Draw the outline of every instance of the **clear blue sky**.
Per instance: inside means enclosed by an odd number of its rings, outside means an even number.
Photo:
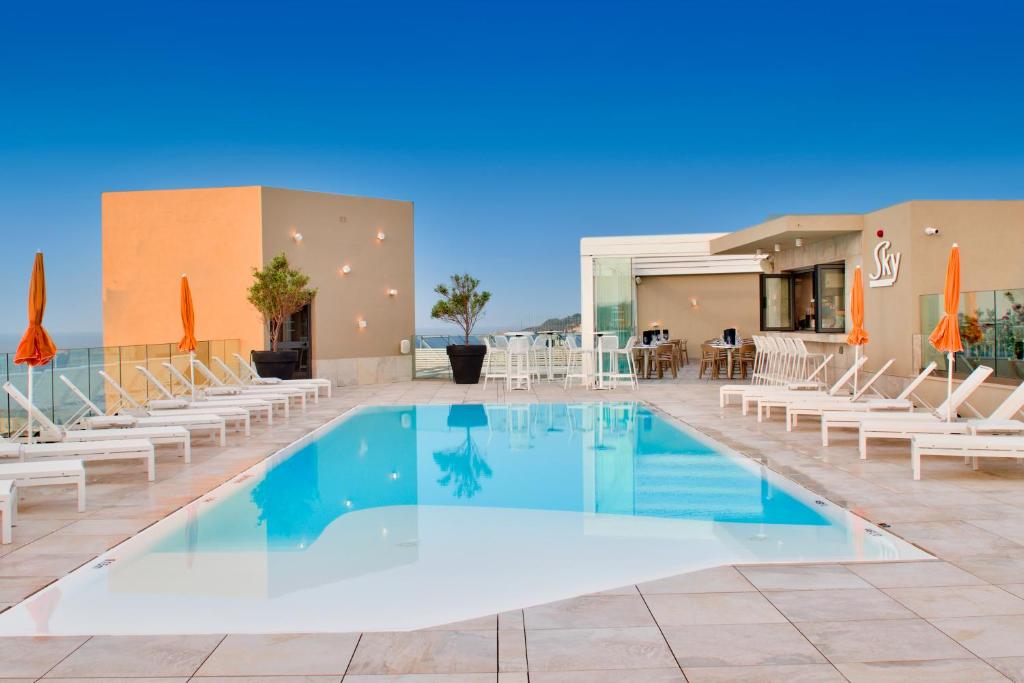
[[[404,199],[416,202],[418,326],[427,328],[432,286],[451,272],[469,270],[495,293],[487,324],[510,325],[578,311],[578,239],[584,235],[684,232],[740,228],[777,212],[864,211],[911,198],[1024,198],[1024,13],[1019,2],[733,2],[721,3],[479,2],[453,3],[197,3],[189,2],[7,3],[0,24],[0,229],[6,247],[0,277],[0,331],[21,332],[32,252],[45,249],[50,274],[48,325],[53,331],[98,331],[101,317],[99,195],[106,190],[257,184]]]

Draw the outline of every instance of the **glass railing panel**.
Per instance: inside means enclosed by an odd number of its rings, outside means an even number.
[[[10,400],[5,391],[0,398],[0,434],[9,434],[11,430]],[[8,370],[9,354],[0,354],[0,361],[2,361],[2,367],[0,367],[0,379],[5,383],[8,379]]]
[[[6,369],[9,382],[16,388],[24,394],[27,394],[27,366],[14,364],[14,354],[12,353],[7,355]],[[5,391],[5,395],[9,400],[10,431],[16,432],[24,426],[27,414],[14,400],[9,398]]]
[[[59,424],[64,424],[70,421],[73,417],[85,414],[85,407],[83,403],[65,383],[61,380],[61,376],[67,377],[82,393],[87,393],[90,371],[90,356],[89,349],[83,349],[60,350],[49,367],[53,369],[51,373],[52,381],[53,411],[50,418]]]
[[[120,346],[120,356],[118,360],[120,381],[121,385],[136,401],[143,403],[150,398],[158,395],[157,391],[151,387],[144,376],[137,370],[137,366],[146,367],[146,347],[142,345]]]
[[[120,404],[120,397],[112,387],[107,384],[99,374],[101,370],[107,373],[117,382],[121,384],[120,368],[120,347],[94,347],[89,349],[88,396],[102,411],[109,412]]]
[[[185,393],[185,388],[173,378],[171,372],[162,364],[172,362],[172,344],[151,344],[146,346],[146,366],[155,377],[176,396]],[[158,392],[155,387],[150,387],[150,398],[157,398]]]

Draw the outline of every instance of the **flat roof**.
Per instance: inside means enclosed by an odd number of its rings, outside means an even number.
[[[819,214],[815,215],[784,215],[735,232],[724,234],[711,240],[708,253],[719,255],[750,253],[760,249],[765,253],[770,253],[776,244],[780,244],[784,248],[794,247],[796,239],[801,239],[805,245],[846,234],[862,232],[864,223],[863,214]]]

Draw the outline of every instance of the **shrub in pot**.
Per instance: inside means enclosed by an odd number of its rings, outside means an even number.
[[[484,308],[491,297],[490,291],[477,291],[480,282],[468,274],[452,275],[450,285],[440,284],[434,290],[442,298],[432,307],[431,314],[432,319],[444,320],[458,325],[464,332],[464,345],[447,345],[446,350],[451,364],[454,383],[459,384],[478,384],[486,350],[485,345],[470,345],[470,337],[473,329],[482,315]]]
[[[252,358],[261,376],[291,379],[298,360],[298,352],[278,349],[284,324],[287,319],[310,302],[316,293],[315,289],[309,287],[309,277],[298,270],[290,267],[286,257],[283,253],[276,256],[262,269],[253,269],[254,281],[248,291],[248,301],[261,313],[268,328],[270,350],[252,352]]]

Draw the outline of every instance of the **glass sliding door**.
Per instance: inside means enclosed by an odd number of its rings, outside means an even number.
[[[788,274],[778,275],[761,275],[761,330],[779,330],[790,331],[794,329],[793,294],[793,287],[792,276]]]
[[[634,332],[635,303],[634,298],[634,284],[630,257],[605,257],[594,259],[594,329],[595,333],[612,332],[617,335],[621,348]]]

